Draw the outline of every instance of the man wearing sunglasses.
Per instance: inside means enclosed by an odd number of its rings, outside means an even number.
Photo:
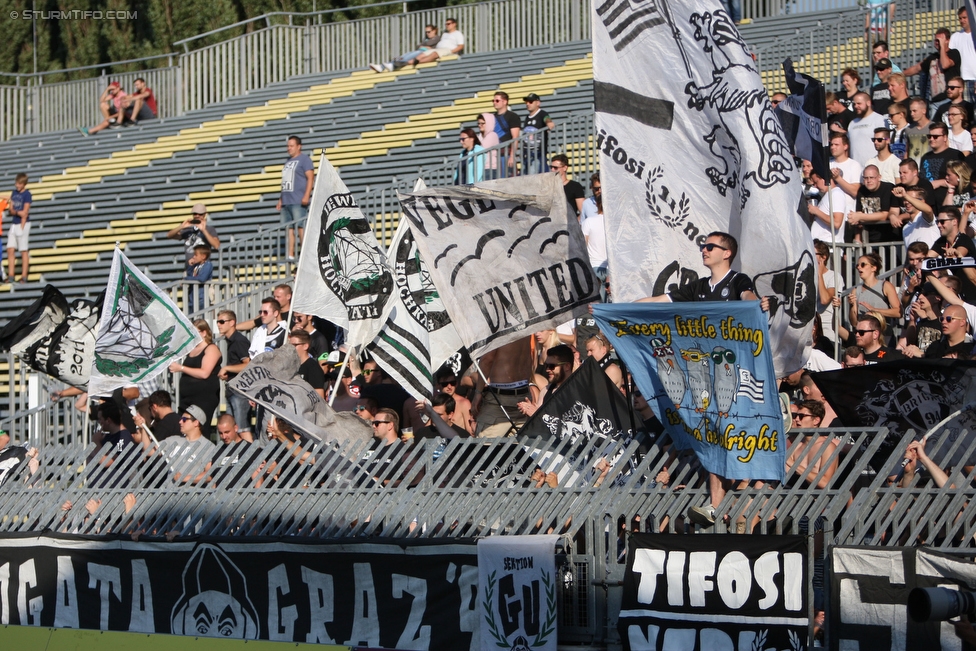
[[[534,402],[529,398],[517,404],[519,410],[528,417],[533,415],[546,399],[561,387],[573,372],[573,367],[575,357],[573,349],[563,343],[548,349],[545,364],[545,373],[549,383]]]
[[[948,183],[946,179],[948,163],[952,161],[962,161],[966,158],[961,151],[951,148],[948,139],[948,127],[940,122],[932,122],[929,127],[929,132],[927,136],[930,151],[922,156],[919,167],[921,176],[927,179],[933,185],[935,205],[943,205],[948,189]]]
[[[969,236],[962,232],[961,215],[959,208],[952,206],[943,206],[936,216],[936,222],[941,236],[933,243],[927,257],[936,257],[955,258],[976,256],[976,244]],[[967,303],[976,304],[976,268],[964,268],[952,269],[952,274],[959,279],[961,296]]]
[[[878,319],[870,315],[861,315],[854,329],[855,341],[864,351],[865,365],[875,364],[882,361],[904,360],[904,355],[895,349],[891,349],[882,345],[882,326]]]
[[[710,270],[710,276],[682,286],[673,291],[659,296],[646,297],[636,302],[683,302],[706,301],[757,300],[751,278],[746,275],[732,270],[731,266],[737,254],[737,241],[732,235],[722,232],[714,232],[709,234],[701,247],[702,263]]]
[[[429,24],[424,29],[425,38],[415,50],[403,54],[390,61],[380,64],[370,63],[368,67],[376,73],[389,72],[401,69],[419,56],[436,47],[441,37],[436,26]]]
[[[225,310],[218,313],[216,323],[219,334],[226,340],[227,352],[224,365],[218,373],[220,379],[226,381],[233,379],[237,374],[233,369],[245,367],[250,358],[249,354],[250,342],[247,337],[236,329],[237,317],[235,311]],[[227,390],[226,394],[228,411],[244,433],[251,437],[251,431],[249,415],[250,407],[248,399],[244,396]]]
[[[444,394],[452,398],[455,404],[455,412],[454,423],[460,423],[468,432],[468,434],[474,434],[474,429],[471,425],[471,403],[467,398],[457,394],[458,378],[451,369],[448,369],[436,378],[435,394]]]
[[[216,446],[203,435],[201,425],[207,419],[203,409],[196,405],[189,405],[180,418],[181,437],[172,437],[160,442],[159,450],[168,463],[168,469],[173,481],[177,483],[196,482],[216,450]]]
[[[966,311],[962,306],[951,305],[946,307],[940,319],[943,336],[940,340],[929,345],[925,352],[925,358],[959,357],[971,355],[973,347],[973,341],[967,341],[968,324]]]

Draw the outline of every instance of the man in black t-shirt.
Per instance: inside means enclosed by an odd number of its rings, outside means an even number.
[[[523,98],[528,114],[523,123],[522,131],[523,143],[522,152],[523,156],[522,169],[522,175],[542,173],[548,171],[547,159],[548,153],[549,131],[543,131],[553,129],[555,125],[548,113],[541,108],[541,99],[536,93],[531,93]]]
[[[906,191],[914,187],[921,188],[925,193],[924,200],[930,206],[936,206],[935,201],[934,190],[931,183],[919,175],[919,169],[917,164],[913,158],[907,158],[899,163],[899,182],[896,187],[903,187]],[[901,213],[905,203],[902,199],[892,196],[890,207],[892,212],[896,215]],[[912,212],[913,208],[909,206],[906,212]]]
[[[179,415],[172,408],[172,398],[166,390],[157,390],[150,395],[148,399],[150,413],[153,419],[148,423],[139,415],[134,416],[134,420],[138,428],[142,428],[145,424],[150,430],[157,441],[161,441],[167,438],[181,435]]]
[[[889,58],[881,58],[875,65],[875,70],[880,82],[870,87],[871,105],[873,111],[882,115],[886,113],[889,106],[892,102],[887,81],[892,71],[892,64]]]
[[[579,217],[585,197],[585,191],[582,185],[575,181],[571,180],[567,177],[568,167],[568,157],[563,154],[557,154],[552,157],[550,165],[551,169],[560,177],[567,201],[575,216]]]
[[[881,343],[883,334],[880,320],[870,315],[859,315],[859,319],[854,329],[855,339],[858,345],[863,349],[865,364],[869,365],[884,361],[891,361],[905,359],[904,355],[897,350],[884,347]]]
[[[942,235],[930,248],[929,257],[943,257],[947,258],[970,257],[976,256],[976,245],[971,238],[961,231],[961,214],[959,208],[954,206],[942,206],[936,217],[937,224]],[[961,289],[960,293],[964,301],[971,304],[976,303],[976,269],[970,268],[952,269],[952,274],[959,278]]]
[[[499,138],[500,143],[506,143],[518,138],[521,132],[521,120],[519,115],[508,109],[509,95],[502,91],[494,93],[493,104],[496,109],[494,115],[496,120],[495,131]],[[515,175],[516,153],[514,144],[510,147],[500,149],[503,163],[504,177]]]
[[[859,226],[863,228],[861,242],[893,242],[901,239],[900,233],[896,233],[894,229],[888,221],[891,204],[893,184],[881,181],[880,171],[876,165],[869,165],[864,168],[862,175],[862,182],[857,193],[855,211],[848,216],[848,225],[855,231]],[[849,237],[845,241],[853,241],[853,237]]]
[[[954,106],[961,108],[963,110],[966,124],[973,126],[973,104],[964,99],[965,81],[960,77],[954,77],[949,80],[946,88],[946,92],[949,102],[944,103],[938,109],[933,119],[948,125],[948,120],[946,116],[948,109]]]
[[[832,92],[828,92],[825,97],[828,116],[827,120],[828,128],[831,133],[842,133],[846,134],[849,124],[855,117],[854,113],[840,102],[838,96]]]
[[[736,240],[732,235],[722,232],[713,232],[708,235],[701,249],[703,263],[711,272],[710,276],[702,278],[660,296],[642,298],[636,302],[678,302],[758,300],[752,281],[747,275],[732,270],[731,265],[737,254],[738,245]],[[712,526],[715,518],[715,509],[722,501],[730,484],[729,480],[717,474],[709,473],[709,482],[710,504],[704,507],[694,506],[689,510],[689,518],[701,526]],[[764,312],[768,308],[764,299],[763,308]]]
[[[295,347],[300,363],[298,374],[303,379],[325,400],[325,375],[317,360],[309,355],[310,337],[305,330],[296,327],[289,335],[289,343]]]
[[[227,346],[226,358],[222,368],[218,373],[219,378],[226,381],[234,378],[238,374],[228,371],[229,367],[237,368],[249,361],[249,353],[250,341],[245,335],[236,330],[237,322],[236,312],[225,310],[218,313],[216,322],[219,334],[226,340]],[[244,396],[227,390],[226,395],[228,412],[232,415],[239,428],[250,436],[251,430],[249,415],[250,407],[248,399]]]
[[[936,206],[941,206],[946,196],[948,185],[946,180],[947,164],[952,161],[961,161],[965,158],[961,151],[949,147],[948,140],[948,128],[945,124],[938,122],[933,122],[929,127],[928,139],[931,150],[922,156],[919,168],[919,174],[930,182],[934,190],[934,203],[929,205]]]

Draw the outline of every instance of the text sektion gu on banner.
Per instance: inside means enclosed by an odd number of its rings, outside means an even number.
[[[694,450],[707,470],[728,478],[783,480],[787,445],[770,354],[766,317],[756,301],[612,304],[593,306],[597,323],[632,373],[636,383],[679,448]]]
[[[590,265],[585,242],[577,220],[568,218],[568,208],[561,182],[550,173],[447,188],[432,188],[400,196],[401,205],[433,282],[465,346],[473,358],[541,329],[553,328],[586,312],[586,304],[597,298],[599,286]]]

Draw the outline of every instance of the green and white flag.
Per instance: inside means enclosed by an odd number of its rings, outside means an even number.
[[[105,396],[111,394],[115,389],[149,380],[165,370],[172,361],[186,354],[203,340],[192,323],[169,298],[166,294],[133,265],[120,249],[115,248],[102,314],[98,326],[94,357],[88,389],[90,396]]]
[[[380,330],[393,306],[394,281],[393,273],[369,223],[350,192],[326,157],[322,154],[320,161],[306,226],[306,240],[301,253],[292,301],[292,310],[320,317],[348,330],[347,345],[362,346],[373,340]]]
[[[414,397],[430,399],[432,395],[433,373],[463,345],[432,280],[406,220],[401,220],[388,250],[389,259],[393,267],[396,286],[393,308],[382,329],[367,349],[379,366]],[[413,191],[418,192],[427,188],[419,178]]]

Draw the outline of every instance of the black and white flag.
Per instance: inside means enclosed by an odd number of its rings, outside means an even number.
[[[704,272],[699,247],[713,230],[731,233],[740,244],[733,266],[753,278],[758,295],[773,297],[770,318],[774,365],[778,376],[801,368],[809,352],[809,339],[816,308],[815,261],[810,233],[799,212],[801,201],[800,174],[748,47],[717,0],[656,1],[652,2],[593,3],[594,88],[601,177],[607,214],[607,246],[614,301],[625,302],[663,293],[697,280]],[[647,10],[638,29],[620,29],[625,15],[638,16],[641,8]]]
[[[306,243],[301,252],[292,302],[293,310],[320,317],[348,330],[346,344],[357,347],[369,343],[379,332],[393,306],[394,281],[393,273],[369,223],[336,170],[323,154],[320,161],[308,214]]]
[[[828,165],[829,147],[824,83],[808,75],[796,72],[791,59],[786,59],[783,64],[787,85],[791,94],[777,105],[775,111],[781,122],[788,142],[792,144],[794,153],[802,159],[811,161],[814,170],[821,178],[830,179]]]
[[[554,392],[526,422],[518,432],[518,436],[543,438],[562,442],[555,449],[560,460],[570,460],[570,467],[563,467],[564,475],[571,471],[585,482],[590,483],[599,470],[594,470],[594,464],[604,458],[615,471],[614,482],[622,482],[631,476],[640,460],[636,455],[624,459],[624,453],[636,437],[645,451],[651,443],[639,416],[632,416],[624,397],[597,362],[589,356],[578,369]],[[543,470],[549,470],[545,460],[540,460]],[[554,457],[548,463],[555,466],[557,461]],[[565,485],[564,476],[560,475],[560,484]]]
[[[433,373],[462,347],[461,340],[440,297],[406,220],[401,220],[388,250],[389,260],[393,267],[396,286],[392,309],[379,333],[366,349],[381,367],[410,394],[419,399],[432,398]],[[415,189],[420,190],[426,187],[419,179]]]
[[[586,304],[598,298],[598,282],[592,271],[580,226],[575,218],[568,219],[568,206],[561,182],[554,174],[539,174],[461,186],[428,189],[400,196],[402,209],[438,293],[465,346],[473,358],[542,329],[551,329],[587,312]]]
[[[79,299],[69,302],[55,286],[48,285],[41,296],[30,307],[0,330],[0,349],[9,350],[21,358],[28,366],[73,386],[84,387],[88,384],[95,348],[95,334],[105,293],[100,294],[94,301]]]

